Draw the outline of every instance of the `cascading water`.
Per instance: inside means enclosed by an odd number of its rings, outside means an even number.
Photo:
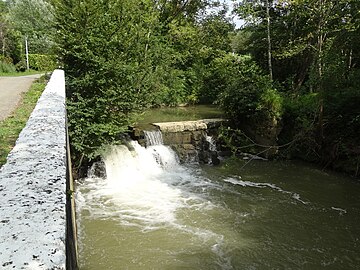
[[[225,269],[230,269],[229,260],[222,250],[224,236],[212,231],[203,224],[199,226],[197,221],[192,221],[192,216],[202,216],[205,211],[215,211],[216,207],[206,197],[204,192],[210,188],[221,188],[200,175],[196,168],[181,166],[175,153],[172,149],[162,144],[161,131],[146,131],[145,135],[147,148],[143,147],[135,141],[131,141],[126,145],[113,146],[104,157],[104,161],[106,169],[106,179],[90,176],[79,186],[78,199],[78,204],[81,212],[87,212],[91,218],[100,219],[112,219],[124,226],[137,227],[143,232],[160,230],[171,231],[173,235],[167,236],[176,239],[180,235],[190,241],[190,245],[200,245],[208,247],[208,251],[215,255],[214,263]],[[177,240],[181,242],[182,238]]]
[[[107,269],[146,269],[301,269],[305,265],[319,270],[323,265],[337,266],[333,269],[352,269],[352,262],[336,261],[338,240],[333,234],[335,228],[349,227],[344,235],[349,235],[341,246],[348,258],[355,259],[360,250],[353,248],[360,245],[355,235],[359,235],[358,222],[344,223],[341,217],[360,216],[357,210],[351,208],[353,204],[345,204],[340,197],[333,193],[337,199],[335,204],[320,196],[325,187],[334,188],[328,182],[328,175],[316,196],[311,196],[314,189],[314,180],[304,177],[298,182],[297,175],[306,175],[305,170],[301,173],[298,169],[289,168],[290,172],[297,172],[295,178],[289,178],[289,172],[282,179],[280,175],[281,170],[260,161],[249,164],[246,168],[251,168],[252,164],[261,164],[240,178],[238,169],[243,166],[229,164],[223,167],[191,165],[180,165],[176,155],[169,147],[162,145],[161,133],[157,131],[144,133],[147,139],[146,148],[141,146],[135,141],[109,148],[103,159],[106,169],[106,179],[91,175],[80,182],[77,188],[77,196],[81,269]],[[303,182],[309,181],[311,187],[310,191],[304,191]],[[358,196],[360,189],[352,187],[348,192],[353,191]],[[267,174],[272,171],[275,177],[271,180]],[[266,172],[262,176],[258,173],[261,168]],[[318,182],[320,174],[314,174]],[[328,255],[334,248],[333,257]],[[309,234],[317,236],[314,240]]]
[[[212,136],[206,135],[206,140],[209,144],[209,150],[213,152],[216,152],[217,151],[216,144]]]
[[[157,131],[144,131],[144,133],[146,141],[146,146],[163,145],[163,141],[162,134],[160,130],[155,130]]]

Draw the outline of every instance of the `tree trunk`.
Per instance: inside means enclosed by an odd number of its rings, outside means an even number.
[[[298,94],[302,85],[305,80],[307,75],[308,75],[309,68],[310,68],[313,62],[314,57],[308,53],[308,54],[303,61],[302,65],[301,65],[296,74],[294,81],[294,85],[293,89],[294,93]]]
[[[323,76],[322,78],[323,72],[323,51],[324,35],[323,31],[324,15],[323,4],[324,6],[324,0],[319,0],[319,5],[320,10],[319,19],[318,29],[317,44],[317,61],[318,83],[317,87],[319,98],[319,120],[318,124],[319,132],[319,139],[320,143],[322,143],[324,138],[324,124],[323,120],[324,116],[324,101]]]
[[[267,28],[267,33],[268,51],[268,66],[270,79],[273,80],[272,60],[272,55],[271,40],[270,23],[270,11],[269,0],[266,0],[266,10]]]

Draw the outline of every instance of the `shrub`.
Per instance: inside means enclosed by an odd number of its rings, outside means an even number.
[[[14,65],[13,64],[2,61],[0,61],[0,72],[3,73],[7,73],[16,72],[16,69]]]
[[[7,56],[0,55],[0,62],[2,62],[8,64],[13,64],[13,59],[12,61],[11,57],[7,57]]]
[[[272,88],[272,83],[268,77],[263,75],[259,67],[247,56],[230,55],[218,60],[217,67],[215,70],[218,75],[218,80],[223,90],[219,95],[218,102],[228,117],[236,123],[255,121],[263,121],[273,117],[280,118],[282,111],[282,99],[276,90]]]
[[[286,97],[284,100],[284,111],[282,119],[283,123],[283,128],[279,136],[280,143],[285,145],[289,143],[289,147],[283,149],[283,155],[290,157],[294,155],[310,161],[316,161],[318,155],[317,152],[318,147],[315,139],[316,123],[318,111],[318,93],[309,93],[304,95],[295,97]]]
[[[67,101],[69,121],[69,132],[72,148],[72,154],[77,157],[77,163],[82,163],[82,157],[93,160],[98,154],[98,150],[104,145],[119,142],[123,134],[133,122],[135,114],[147,108],[151,101],[154,89],[153,84],[158,81],[155,77],[156,69],[163,52],[159,48],[159,37],[155,34],[158,24],[150,1],[98,1],[92,0],[78,2],[56,1],[55,14],[57,21],[57,43],[67,77]]]
[[[29,54],[29,64],[30,68],[35,70],[42,71],[51,71],[55,69],[57,65],[56,58],[56,56],[54,55],[33,54]]]
[[[16,71],[21,72],[27,71],[26,70],[27,68],[26,61],[23,59],[19,61],[16,65]]]

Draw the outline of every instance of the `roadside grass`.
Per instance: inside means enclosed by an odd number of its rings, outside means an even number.
[[[0,72],[0,77],[15,77],[31,75],[40,74],[46,73],[46,71],[28,70],[30,71],[18,72],[10,72],[8,73]]]
[[[44,75],[33,83],[28,91],[24,93],[20,102],[17,108],[9,117],[0,122],[0,167],[6,163],[7,156],[14,146],[19,134],[24,127],[40,96],[45,88],[47,82]]]

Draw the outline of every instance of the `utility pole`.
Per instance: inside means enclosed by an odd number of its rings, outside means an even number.
[[[26,62],[27,70],[29,70],[29,64],[28,49],[28,43],[27,36],[25,36],[25,44],[26,58]]]
[[[3,26],[1,24],[0,26],[0,34],[2,45],[2,54],[4,58],[5,56],[5,34],[3,30]]]

